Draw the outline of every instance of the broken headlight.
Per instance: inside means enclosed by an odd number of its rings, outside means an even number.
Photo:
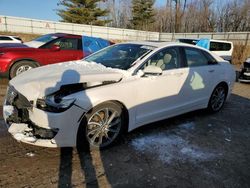
[[[55,95],[52,95],[45,97],[45,99],[38,99],[37,102],[37,108],[44,110],[44,111],[53,112],[57,113],[62,112],[68,109],[72,106],[75,101],[75,99],[68,99],[60,98]]]
[[[54,112],[62,112],[66,110],[72,106],[75,101],[75,99],[73,98],[64,98],[67,96],[74,93],[85,90],[86,86],[86,83],[78,83],[74,84],[70,84],[61,86],[61,88],[57,91],[47,96],[43,99],[38,99],[36,105],[38,106],[36,107],[45,111]]]

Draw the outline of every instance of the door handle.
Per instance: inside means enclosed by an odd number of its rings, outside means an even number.
[[[216,70],[209,70],[208,72],[212,73],[213,72]]]

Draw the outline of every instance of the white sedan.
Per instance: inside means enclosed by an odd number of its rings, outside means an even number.
[[[23,42],[21,38],[17,36],[12,36],[0,35],[0,44],[3,43],[22,43]]]
[[[9,131],[16,140],[39,146],[56,147],[77,146],[80,150],[87,146],[102,148],[109,146],[115,142],[125,131],[129,131],[146,124],[182,114],[187,112],[205,108],[213,112],[219,111],[231,93],[235,78],[235,71],[230,63],[204,49],[194,46],[178,43],[136,42],[129,42],[111,46],[95,53],[83,60],[45,66],[30,70],[18,76],[10,81],[3,111],[5,120]]]

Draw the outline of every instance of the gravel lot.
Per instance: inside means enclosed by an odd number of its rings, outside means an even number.
[[[185,188],[192,187],[215,187],[238,188],[250,187],[250,85],[246,84],[236,83],[231,98],[226,104],[221,112],[212,115],[208,114],[204,111],[198,111],[190,113],[170,119],[145,126],[125,135],[121,142],[109,149],[104,151],[94,151],[78,154],[75,148],[52,149],[36,147],[20,143],[14,140],[8,133],[6,129],[1,116],[0,117],[0,187],[27,187],[130,187],[181,187]],[[7,80],[0,80],[0,104],[2,104],[3,97],[5,94]]]

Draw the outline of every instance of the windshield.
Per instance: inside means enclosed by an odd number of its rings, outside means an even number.
[[[55,39],[59,37],[49,34],[46,35],[44,35],[33,40],[34,41],[46,43]]]
[[[116,68],[126,70],[130,68],[137,59],[152,51],[155,47],[138,44],[117,44],[119,45],[114,45],[99,51],[96,53],[85,58],[84,60],[91,62],[92,61],[102,64],[107,67]]]

